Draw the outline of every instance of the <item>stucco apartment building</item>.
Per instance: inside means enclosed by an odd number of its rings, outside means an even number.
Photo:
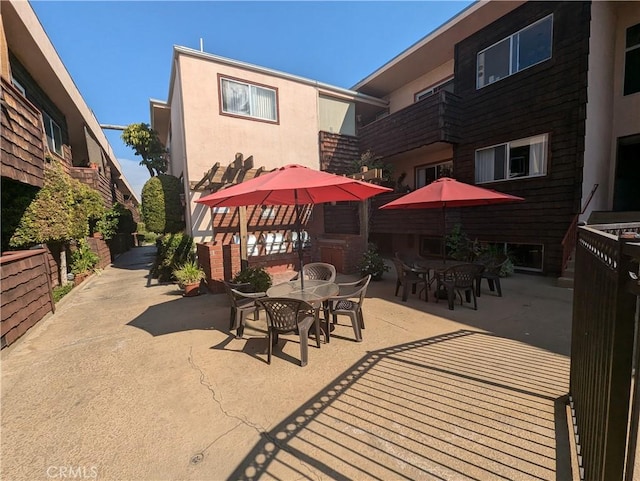
[[[176,47],[168,102],[151,101],[152,122],[171,148],[173,174],[182,176],[191,200],[223,185],[206,181],[216,176],[209,170],[217,162],[227,167],[238,152],[266,170],[291,162],[340,173],[367,151],[393,166],[394,179],[402,179],[401,189],[416,189],[443,175],[526,198],[521,204],[448,210],[446,230],[459,222],[470,237],[506,248],[516,256],[517,267],[556,276],[562,271],[567,254],[561,242],[572,225],[595,211],[640,211],[640,4],[633,2],[490,2],[475,3],[349,89],[345,90],[237,61]],[[350,230],[349,222],[327,229],[327,225],[343,215],[325,215],[333,206],[313,210],[311,230],[320,232],[318,240],[343,232],[369,236],[384,252],[411,251],[437,256],[443,235],[440,211],[378,211],[376,207],[401,194],[374,197],[367,230]],[[188,224],[196,238],[209,239],[217,224],[203,208],[190,203]],[[227,233],[231,233],[234,223],[226,223]]]

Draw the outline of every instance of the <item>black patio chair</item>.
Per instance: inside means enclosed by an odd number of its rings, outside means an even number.
[[[294,332],[298,334],[300,339],[301,366],[305,366],[308,361],[308,333],[312,325],[315,325],[315,334],[317,346],[320,349],[320,331],[319,324],[316,320],[313,307],[304,301],[287,298],[265,298],[257,300],[256,304],[265,310],[267,315],[268,335],[268,363],[271,363],[272,352],[273,346],[278,344],[279,334]]]
[[[460,303],[463,304],[462,293],[464,293],[466,302],[470,302],[473,295],[473,309],[477,310],[476,286],[477,280],[483,269],[483,266],[476,264],[458,264],[438,273],[438,292],[442,287],[447,291],[448,305],[449,309],[453,311],[456,292],[460,297]],[[436,296],[436,303],[440,299]]]
[[[251,283],[240,283],[236,284],[225,281],[224,286],[229,299],[231,308],[230,313],[230,331],[236,329],[236,337],[242,338],[244,330],[244,322],[246,318],[250,313],[254,313],[254,319],[258,318],[259,314],[259,307],[255,301],[266,296],[266,292],[249,292],[252,288]]]
[[[337,323],[337,315],[346,315],[350,317],[356,341],[361,343],[362,339],[361,329],[364,329],[364,322],[362,308],[369,283],[372,275],[368,275],[358,281],[347,283],[339,283],[338,285],[340,290],[338,295],[329,299],[329,311],[332,315],[333,323]],[[327,329],[329,329],[328,322]]]
[[[401,285],[403,287],[402,300],[406,303],[408,296],[409,286],[415,294],[418,286],[423,286],[425,293],[425,301],[428,301],[428,281],[426,277],[421,276],[404,263],[401,259],[394,257],[393,262],[396,270],[397,278],[395,292],[395,296],[397,296]]]
[[[503,266],[509,259],[506,254],[501,254],[497,256],[487,257],[479,259],[478,263],[484,266],[484,269],[479,278],[476,287],[476,293],[479,298],[481,295],[481,280],[486,278],[491,292],[497,291],[497,296],[502,297],[502,293],[500,281],[500,273]]]

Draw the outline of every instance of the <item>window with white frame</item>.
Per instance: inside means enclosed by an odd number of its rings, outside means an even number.
[[[454,81],[453,77],[451,77],[430,87],[415,94],[415,103],[442,90],[453,92],[454,85]]]
[[[624,91],[623,95],[629,95],[640,91],[640,23],[626,29],[626,33],[624,75]]]
[[[57,154],[62,155],[62,132],[59,126],[47,113],[43,111],[42,114],[43,115],[44,127],[49,148],[52,152],[56,152]]]
[[[477,54],[477,89],[481,88],[551,58],[552,52],[553,15],[549,15],[506,38],[483,50]]]
[[[222,112],[230,114],[277,122],[277,93],[275,89],[260,86],[240,81],[224,78],[220,78],[221,100],[221,108]]]
[[[429,184],[439,178],[444,177],[451,177],[453,173],[453,161],[447,161],[442,163],[416,168],[415,177],[416,188],[419,188]]]
[[[475,151],[475,182],[480,183],[519,178],[545,175],[547,166],[548,134],[538,135],[538,136],[521,139],[481,149]]]

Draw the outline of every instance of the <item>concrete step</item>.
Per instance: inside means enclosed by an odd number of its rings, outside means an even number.
[[[575,278],[571,277],[562,276],[557,279],[557,285],[558,287],[567,288],[571,288],[571,290],[574,286],[574,279]]]
[[[574,254],[576,253],[572,253],[572,255],[568,261],[567,266],[563,272],[561,277],[557,278],[557,286],[565,288],[573,288],[574,286],[575,265]]]

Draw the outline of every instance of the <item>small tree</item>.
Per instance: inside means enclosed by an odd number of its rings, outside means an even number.
[[[134,123],[126,127],[121,136],[122,139],[126,145],[134,149],[136,155],[142,157],[140,164],[147,168],[151,177],[166,172],[168,164],[167,157],[168,152],[160,140],[156,131],[151,128],[147,123]]]
[[[182,231],[186,224],[182,221],[183,211],[180,196],[182,190],[182,186],[179,179],[173,176],[165,174],[161,174],[148,180],[143,187],[141,195],[142,199],[142,216],[146,227],[149,231],[159,233],[174,233]]]
[[[88,235],[90,219],[99,219],[104,214],[104,207],[102,199],[98,192],[67,175],[62,169],[58,162],[53,162],[51,166],[46,169],[44,185],[36,195],[22,217],[19,224],[10,240],[11,247],[28,247],[41,243],[49,244],[54,251],[59,251],[60,259],[59,274],[61,283],[66,284],[67,276],[66,248],[70,241],[76,239],[82,239]]]

